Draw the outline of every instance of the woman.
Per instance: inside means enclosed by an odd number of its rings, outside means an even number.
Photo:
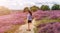
[[[28,25],[28,31],[31,31],[30,26],[32,22],[32,12],[30,11],[29,10],[27,15]]]

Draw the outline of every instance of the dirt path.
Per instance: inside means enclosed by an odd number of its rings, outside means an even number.
[[[19,29],[17,29],[15,33],[34,33],[33,27],[34,28],[35,28],[34,24],[34,20],[33,20],[30,28],[31,30],[32,31],[27,31],[28,25],[28,23],[26,23],[26,24],[19,27]]]

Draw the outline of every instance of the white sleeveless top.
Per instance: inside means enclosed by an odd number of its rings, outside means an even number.
[[[32,20],[32,16],[28,13],[27,18],[28,20]]]

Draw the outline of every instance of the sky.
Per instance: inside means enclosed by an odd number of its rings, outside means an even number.
[[[58,0],[0,0],[0,6],[4,6],[10,9],[17,10],[21,10],[25,8],[23,7],[30,7],[34,5],[38,6],[39,7],[42,5],[49,5],[50,7],[54,4],[60,4],[60,1]]]

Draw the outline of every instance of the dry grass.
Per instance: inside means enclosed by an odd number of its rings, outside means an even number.
[[[4,32],[5,33],[15,33],[18,28],[22,25],[26,24],[26,22],[22,24],[20,24],[12,25],[12,29],[9,30]]]
[[[12,29],[9,30],[4,32],[5,33],[13,33],[21,26],[19,25],[12,25]]]
[[[41,19],[43,20],[39,20],[35,22],[35,26],[38,26],[40,24],[47,23],[56,22],[60,22],[60,19]]]

